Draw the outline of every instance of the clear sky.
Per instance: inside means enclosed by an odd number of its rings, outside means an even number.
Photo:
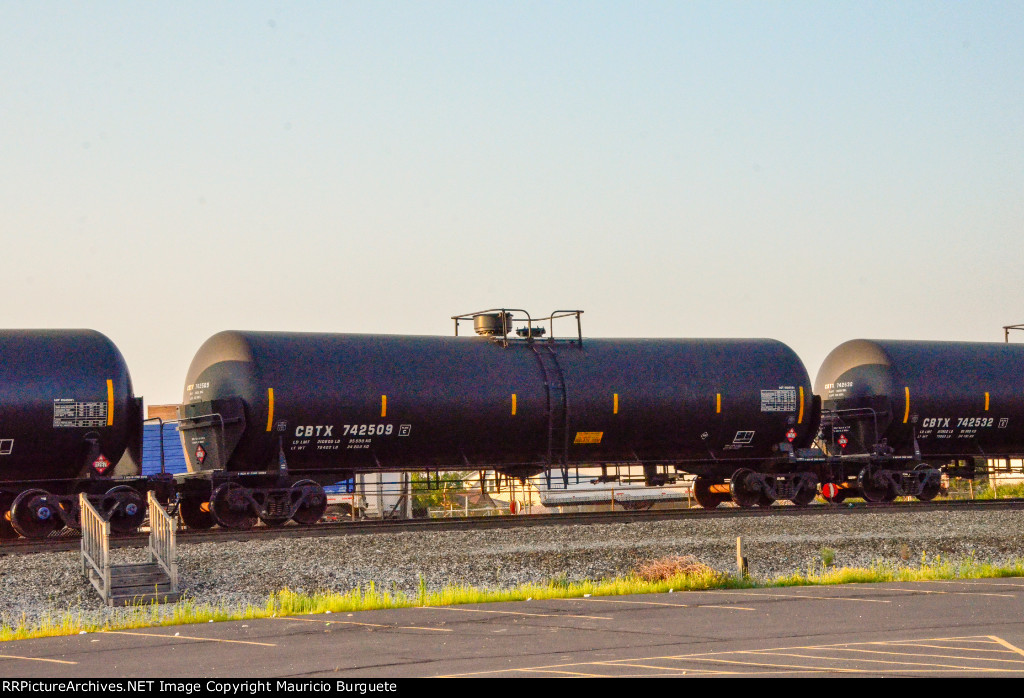
[[[450,334],[452,314],[505,305],[543,314],[557,308],[583,308],[585,334],[594,337],[776,337],[805,360],[812,380],[829,349],[854,337],[1002,341],[1002,324],[1024,323],[1024,10],[1022,2],[595,2],[385,2],[64,2],[0,1],[0,327],[92,327],[118,344],[147,403],[178,402],[190,359],[207,336],[224,329]]]

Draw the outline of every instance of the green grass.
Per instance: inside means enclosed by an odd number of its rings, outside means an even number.
[[[422,576],[417,593],[410,595],[397,591],[385,591],[372,584],[343,593],[327,591],[309,594],[295,592],[285,589],[270,595],[264,604],[239,607],[217,606],[186,599],[169,606],[141,605],[130,608],[128,618],[102,623],[85,622],[81,615],[68,611],[58,619],[45,618],[39,622],[0,627],[0,641],[4,641],[137,628],[311,614],[350,612],[419,606],[440,606],[595,596],[611,596],[737,588],[758,588],[978,578],[1024,577],[1024,559],[1005,566],[997,566],[972,560],[954,562],[944,561],[938,556],[930,560],[923,554],[920,566],[910,567],[879,563],[867,568],[837,568],[823,562],[817,567],[764,582],[709,571],[696,574],[680,575],[657,581],[645,581],[635,576],[597,581],[568,582],[563,574],[545,584],[528,584],[509,589],[483,589],[452,585],[439,591],[429,591]]]
[[[1024,483],[1008,485],[998,484],[994,491],[990,485],[976,490],[974,494],[974,499],[982,499],[986,500],[1008,498],[1019,498],[1024,497]]]

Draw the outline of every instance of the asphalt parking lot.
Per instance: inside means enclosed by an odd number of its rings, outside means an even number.
[[[554,677],[756,676],[1009,676],[1024,673],[1024,578],[694,592],[622,597],[583,598],[465,606],[416,608],[175,626],[11,642],[0,645],[0,674],[6,677],[330,677]]]

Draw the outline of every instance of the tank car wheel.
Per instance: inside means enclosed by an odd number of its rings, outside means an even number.
[[[136,489],[126,485],[112,487],[103,497],[101,511],[110,524],[112,533],[122,535],[135,533],[142,524],[147,514],[147,510],[142,497]]]
[[[818,479],[813,473],[805,473],[800,475],[796,490],[790,500],[793,505],[800,507],[808,505],[816,497],[818,489]]]
[[[319,484],[311,480],[303,480],[294,484],[291,489],[291,495],[293,503],[301,499],[302,503],[291,518],[298,524],[303,525],[313,525],[321,520],[327,508],[327,497],[325,492]]]
[[[184,499],[179,502],[178,513],[182,522],[188,529],[195,530],[205,530],[209,529],[216,523],[209,509],[208,503],[194,499]]]
[[[733,502],[738,506],[742,508],[750,508],[758,504],[763,493],[756,485],[756,476],[754,472],[745,468],[741,468],[734,472],[730,479],[730,491]]]
[[[871,470],[868,466],[860,471],[858,478],[858,484],[865,500],[869,502],[890,502],[894,500],[896,495],[891,482],[876,471]]]
[[[14,494],[0,494],[0,540],[18,539],[19,535],[11,524],[10,520],[11,514],[10,510],[15,498]]]
[[[56,502],[49,501],[49,493],[40,489],[31,489],[20,493],[15,499],[10,509],[11,516],[10,523],[15,531],[26,538],[46,538],[57,526],[57,520],[59,516],[55,510]]]
[[[707,509],[713,509],[719,506],[723,501],[721,497],[718,493],[712,493],[709,488],[715,484],[722,484],[713,482],[708,478],[699,475],[694,481],[692,491],[694,498],[701,507]]]
[[[257,516],[252,513],[249,501],[242,486],[236,483],[229,482],[218,486],[211,495],[210,508],[214,520],[222,527],[243,530],[251,529],[257,521]]]
[[[940,492],[942,483],[941,474],[936,470],[927,464],[923,463],[915,467],[915,471],[930,470],[933,472],[922,482],[922,490],[916,497],[921,501],[930,501],[936,497]]]

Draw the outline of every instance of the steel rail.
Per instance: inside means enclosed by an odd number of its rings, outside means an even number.
[[[419,531],[452,531],[564,525],[594,525],[651,521],[696,520],[711,518],[762,518],[774,516],[819,516],[885,513],[913,514],[938,511],[1024,510],[1024,497],[988,500],[948,500],[924,502],[814,504],[803,507],[784,505],[748,508],[730,507],[705,510],[701,508],[630,511],[609,511],[400,520],[344,522],[326,522],[311,526],[288,525],[273,527],[258,526],[247,531],[216,528],[207,530],[179,530],[178,545],[208,542],[264,540],[279,538],[307,538]],[[0,555],[10,555],[78,550],[81,544],[79,535],[66,532],[46,539],[30,540],[25,539],[0,541]],[[110,548],[145,547],[149,535],[111,536]]]

